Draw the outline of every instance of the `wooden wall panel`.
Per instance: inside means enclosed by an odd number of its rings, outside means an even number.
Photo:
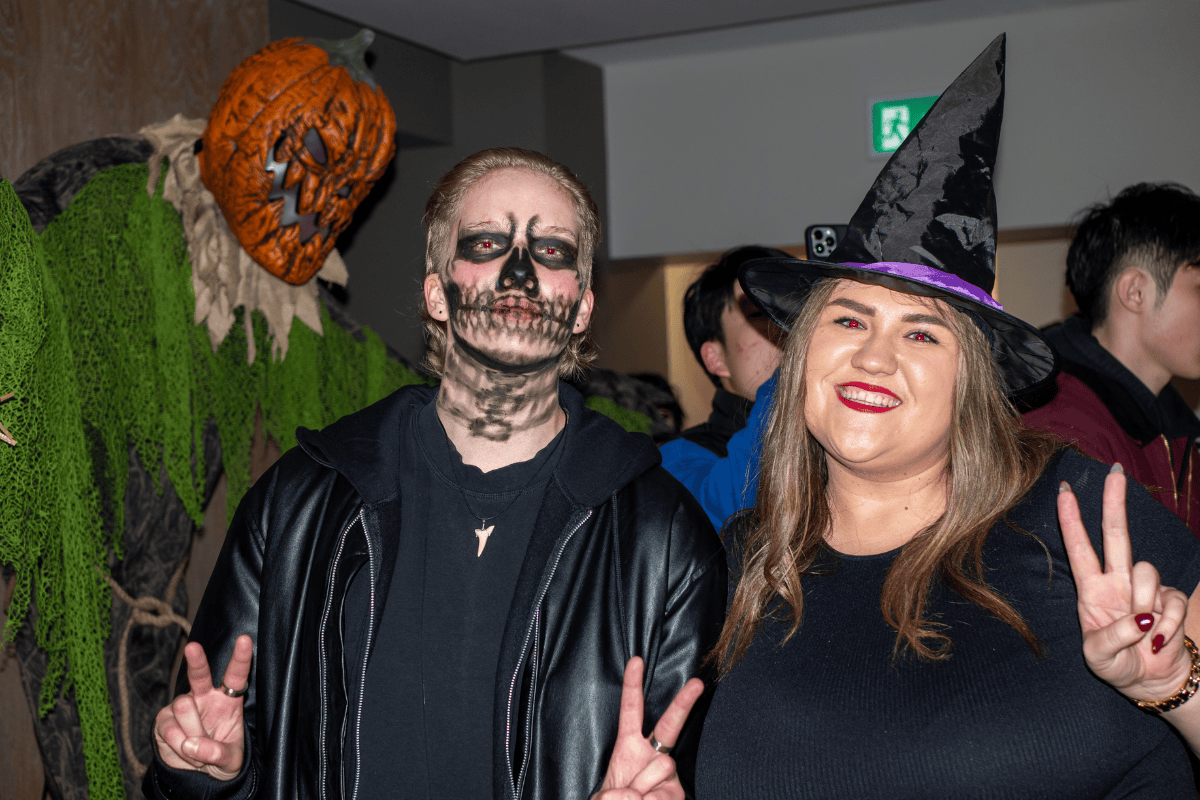
[[[0,4],[0,177],[12,180],[41,159],[63,147],[102,135],[135,133],[141,126],[179,114],[206,117],[226,76],[242,60],[269,40],[267,0],[3,0]]]
[[[684,325],[683,299],[689,287],[713,261],[701,261],[688,264],[670,264],[664,267],[665,293],[666,306],[665,311],[668,365],[665,376],[675,391],[684,415],[683,429],[705,422],[710,414],[715,388],[703,367],[696,359],[687,341]]]

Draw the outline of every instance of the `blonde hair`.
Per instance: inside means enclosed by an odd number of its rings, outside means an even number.
[[[601,235],[598,210],[587,188],[569,169],[538,152],[521,148],[493,148],[475,153],[462,160],[441,178],[427,202],[423,220],[426,233],[426,275],[438,274],[445,283],[448,279],[446,254],[451,244],[449,240],[466,192],[478,181],[492,171],[509,168],[526,169],[551,178],[571,197],[578,217],[579,233],[577,265],[581,293],[591,288],[593,260]],[[423,296],[419,308],[427,339],[426,367],[434,374],[441,375],[444,368],[447,336],[445,324],[431,317]],[[559,373],[565,376],[582,370],[597,356],[589,331],[571,335],[559,362]]]
[[[1051,435],[1025,427],[1002,391],[1002,382],[985,336],[967,315],[941,300],[930,300],[958,337],[960,348],[947,468],[947,504],[944,513],[905,545],[890,568],[881,593],[880,608],[885,621],[897,631],[893,658],[908,650],[924,661],[947,658],[951,642],[944,625],[925,618],[925,607],[935,579],[1012,627],[1040,654],[1040,644],[1020,614],[985,582],[982,548],[989,531],[1028,492],[1059,445]],[[803,608],[802,577],[816,573],[831,522],[826,453],[805,425],[806,371],[809,339],[838,281],[825,279],[812,289],[786,341],[775,400],[764,444],[757,506],[748,515],[741,574],[723,631],[712,655],[724,675],[743,657],[759,629],[768,606],[777,595],[789,606],[790,638],[801,626]]]

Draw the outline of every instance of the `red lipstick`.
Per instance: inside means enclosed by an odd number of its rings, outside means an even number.
[[[842,403],[853,410],[871,413],[882,413],[892,410],[902,404],[899,397],[894,393],[883,387],[856,381],[852,381],[837,385],[837,396]],[[898,401],[893,405],[881,405],[861,402],[846,397],[843,393],[842,389],[854,389],[884,395]]]

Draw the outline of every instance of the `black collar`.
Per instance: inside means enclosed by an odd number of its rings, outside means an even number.
[[[714,431],[728,438],[744,427],[755,402],[718,387],[712,403],[712,410],[708,419],[708,424]]]
[[[1200,435],[1200,420],[1175,387],[1168,383],[1157,398],[1150,389],[1093,337],[1082,318],[1074,316],[1045,330],[1046,336],[1060,354],[1062,371],[1080,380],[1098,396],[1125,433],[1145,446],[1161,435],[1171,439],[1185,437],[1193,440]]]
[[[402,470],[400,436],[410,417],[435,399],[437,388],[427,386],[409,386],[360,411],[345,417],[319,432],[300,428],[296,432],[298,445],[313,459],[340,472],[367,503],[380,502],[395,495]],[[657,448],[648,436],[628,434],[612,420],[584,406],[583,397],[569,385],[559,382],[559,401],[568,416],[553,476],[573,505],[587,507],[599,505],[612,493],[661,461]]]
[[[745,426],[754,402],[718,387],[713,400],[711,413],[707,421],[682,432],[679,437],[710,451],[722,459],[728,456],[727,444],[730,438]]]

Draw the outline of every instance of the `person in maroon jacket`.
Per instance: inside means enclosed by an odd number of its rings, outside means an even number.
[[[1144,485],[1200,537],[1200,470],[1195,463],[1200,421],[1170,381],[1172,377],[1200,379],[1200,197],[1179,184],[1140,184],[1126,188],[1111,201],[1085,210],[1067,256],[1067,281],[1080,313],[1044,331],[1060,356],[1061,372],[1056,378],[1057,391],[1049,402],[1024,414],[1027,424],[1058,434],[1088,455],[1106,463],[1120,463],[1130,476]]]

